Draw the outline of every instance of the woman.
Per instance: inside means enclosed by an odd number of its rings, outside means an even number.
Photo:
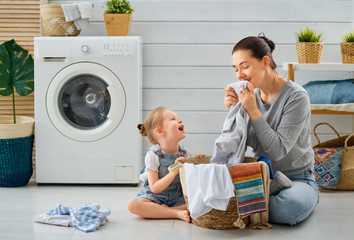
[[[249,117],[247,133],[247,145],[253,148],[255,156],[265,155],[271,159],[274,172],[280,171],[284,174],[293,182],[291,187],[282,189],[278,194],[269,196],[269,221],[273,223],[294,225],[306,219],[316,207],[319,199],[319,194],[313,171],[313,163],[314,157],[311,145],[310,134],[310,118],[311,112],[308,94],[301,86],[278,75],[272,53],[275,47],[274,43],[263,35],[256,37],[248,37],[243,39],[235,45],[232,54],[232,59],[237,78],[248,82],[246,88],[241,88],[238,97],[231,87],[225,88],[224,104],[229,110],[231,105],[241,102]]]

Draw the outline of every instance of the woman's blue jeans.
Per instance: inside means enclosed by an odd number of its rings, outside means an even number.
[[[283,224],[294,225],[299,223],[305,220],[312,212],[315,208],[319,201],[319,193],[317,185],[315,180],[313,171],[307,169],[307,171],[294,175],[288,176],[294,183],[291,188],[284,189],[278,194],[269,196],[269,222],[279,224]]]

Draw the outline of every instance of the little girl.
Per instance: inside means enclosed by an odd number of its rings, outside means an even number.
[[[146,118],[144,123],[137,126],[141,135],[146,136],[150,142],[155,145],[150,148],[145,157],[145,166],[140,176],[142,183],[141,191],[137,194],[137,198],[130,200],[128,204],[128,210],[132,213],[140,216],[144,218],[175,218],[190,222],[190,217],[185,203],[179,178],[178,171],[169,173],[168,167],[176,162],[180,162],[185,163],[187,158],[192,156],[189,151],[179,145],[180,141],[185,138],[184,126],[182,122],[173,111],[163,107],[158,107],[151,112]],[[201,157],[205,155],[197,155],[197,157]]]

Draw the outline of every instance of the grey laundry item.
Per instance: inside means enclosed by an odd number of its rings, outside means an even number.
[[[73,4],[61,4],[61,6],[63,10],[66,22],[70,22],[73,21],[75,25],[78,30],[81,30],[85,28],[89,25],[89,20],[92,16],[92,4],[90,3],[77,3]]]
[[[222,133],[215,141],[214,148],[214,152],[212,157],[210,161],[212,163],[224,164],[229,163],[240,163],[244,162],[245,153],[246,149],[247,131],[247,123],[249,118],[247,113],[239,101],[237,104],[231,106],[228,114],[224,122]],[[239,89],[243,87],[247,88],[247,81],[241,81],[227,85],[234,89],[237,95],[239,95]]]
[[[74,4],[61,4],[65,18],[65,21],[68,22],[74,21],[80,19],[81,19],[81,15],[78,6]]]

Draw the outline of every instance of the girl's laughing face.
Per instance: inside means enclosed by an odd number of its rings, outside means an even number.
[[[165,133],[165,137],[167,137],[171,139],[173,139],[178,142],[185,138],[186,134],[185,133],[184,126],[182,120],[178,118],[177,114],[170,110],[167,110],[162,113],[163,120],[162,125],[162,129]]]

